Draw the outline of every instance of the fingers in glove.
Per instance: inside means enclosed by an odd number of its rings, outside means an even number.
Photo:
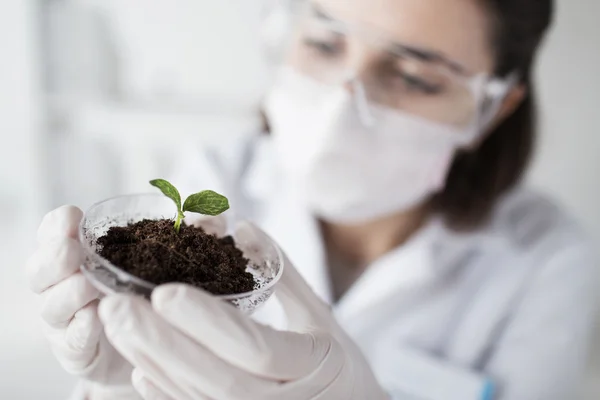
[[[190,337],[230,364],[256,375],[275,380],[294,380],[309,374],[323,364],[332,346],[331,337],[327,335],[307,333],[287,332],[278,331],[254,321],[228,304],[204,292],[186,285],[163,285],[154,290],[152,297],[153,307],[162,317]],[[335,373],[341,367],[327,363],[326,367]]]
[[[148,302],[140,298],[117,295],[105,298],[100,304],[99,313],[107,336],[115,348],[135,366],[143,370],[148,377],[167,394],[177,399],[193,399],[207,397],[218,399],[245,400],[249,398],[249,393],[266,394],[260,399],[268,399],[268,393],[277,388],[277,382],[261,379],[235,367],[227,363],[171,325],[156,313]],[[196,318],[193,314],[189,318]]]
[[[97,313],[98,301],[97,299],[76,312],[66,329],[65,334],[65,341],[74,351],[87,352],[92,354],[96,352],[100,336],[102,333],[103,327]]]
[[[84,213],[76,207],[72,206],[62,206],[50,212],[44,216],[37,233],[38,241],[42,242],[56,238],[69,237],[74,239],[78,239],[78,227]]]
[[[77,312],[68,326],[61,328],[55,328],[48,325],[44,326],[45,331],[45,335],[48,339],[55,355],[63,368],[68,372],[75,375],[83,375],[90,365],[94,363],[98,353],[98,347],[99,339],[102,333],[102,326],[96,311],[97,306],[95,301]]]
[[[26,269],[29,280],[29,284],[32,291],[39,294],[45,290],[77,272],[84,259],[83,251],[79,242],[74,239],[65,237],[66,238],[57,238],[43,243],[27,262]]]
[[[60,327],[68,325],[76,312],[99,297],[100,294],[79,271],[68,278],[60,282],[42,293],[43,303],[41,315],[44,320],[50,325],[54,327]]]

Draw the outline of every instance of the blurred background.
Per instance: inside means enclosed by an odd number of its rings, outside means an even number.
[[[0,251],[3,257],[0,273],[0,399],[64,399],[71,389],[74,381],[58,368],[40,333],[37,300],[28,291],[24,273],[24,261],[35,246],[35,230],[44,212],[67,202],[84,208],[96,201],[112,195],[145,190],[148,179],[166,175],[189,138],[223,142],[257,129],[261,124],[257,110],[270,73],[260,50],[259,30],[263,11],[262,0],[1,0],[0,9],[0,105]],[[537,76],[540,86],[542,135],[528,179],[539,188],[554,195],[578,217],[600,247],[600,75],[600,26],[597,22],[600,6],[598,0],[558,0],[558,17],[540,61]],[[582,389],[582,399],[600,399],[600,356],[594,356],[587,385]]]

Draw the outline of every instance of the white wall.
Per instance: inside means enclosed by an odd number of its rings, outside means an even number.
[[[0,135],[2,142],[0,149],[0,214],[4,223],[16,222],[10,218],[15,217],[20,212],[30,211],[37,204],[35,196],[35,185],[38,181],[37,162],[39,158],[38,135],[41,118],[39,103],[39,81],[36,74],[36,51],[34,37],[36,33],[32,21],[33,9],[31,1],[6,0],[0,6],[0,48],[2,52],[0,60]]]
[[[567,205],[586,226],[600,245],[600,23],[600,2],[596,0],[559,0],[556,24],[540,60],[539,77],[542,112],[542,135],[539,145],[539,152],[532,169],[531,177],[533,182],[549,191]]]

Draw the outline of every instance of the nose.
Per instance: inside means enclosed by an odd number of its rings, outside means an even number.
[[[361,122],[365,127],[369,128],[373,126],[375,122],[371,106],[369,102],[369,90],[364,83],[370,81],[369,76],[376,72],[375,66],[377,59],[377,53],[367,44],[357,40],[349,40],[347,44],[348,48],[346,63],[346,70],[343,76],[342,85],[347,92],[350,93],[354,101],[355,108]]]

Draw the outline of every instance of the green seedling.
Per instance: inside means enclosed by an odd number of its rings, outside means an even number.
[[[210,190],[206,190],[189,196],[182,205],[180,193],[171,183],[163,179],[156,179],[149,182],[151,185],[160,189],[163,194],[173,200],[177,207],[177,215],[174,226],[175,231],[179,234],[181,222],[184,217],[184,212],[188,211],[210,216],[216,216],[224,212],[229,209],[229,203],[226,197]]]

